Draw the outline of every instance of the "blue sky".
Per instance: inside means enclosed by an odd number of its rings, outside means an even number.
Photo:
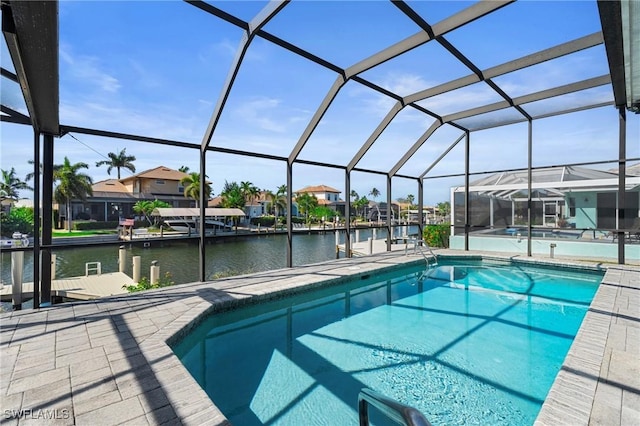
[[[200,143],[241,38],[241,30],[186,3],[177,1],[102,2],[98,1],[60,1],[60,119],[62,124]],[[216,146],[288,157],[336,77],[334,73],[257,37],[248,51],[211,143]],[[264,29],[344,68],[420,31],[418,27],[388,1],[292,1]],[[446,35],[447,39],[482,70],[600,30],[596,1],[520,1]],[[298,158],[329,163],[347,164],[395,102],[351,80],[343,87]],[[613,106],[534,121],[534,166],[617,159],[617,115]],[[471,72],[435,42],[430,42],[361,74],[363,78],[403,96],[467,75]],[[162,165],[178,169],[182,165],[198,170],[198,151],[76,134],[55,140],[57,164],[67,155],[72,162],[84,161],[92,167],[87,171],[96,181],[108,178],[106,167],[96,168],[94,163],[123,148],[136,157],[137,171]],[[495,82],[512,98],[607,73],[605,50],[601,45],[560,59],[495,78]],[[471,133],[471,172],[527,166],[527,124],[517,124]],[[207,156],[207,173],[217,195],[226,181],[250,181],[261,188],[274,190],[286,181],[285,163],[211,153]],[[389,171],[434,120],[406,107],[358,164],[364,168]],[[19,177],[30,171],[27,161],[32,158],[32,134],[28,127],[2,123],[1,169],[15,167]],[[447,96],[436,96],[418,104],[444,115],[501,100],[485,83],[465,87]],[[399,171],[408,175],[421,174],[461,133],[446,124]],[[295,164],[293,189],[324,183],[344,191],[344,171]],[[408,3],[431,25],[473,4],[459,1],[420,1]],[[449,186],[463,184],[462,177],[425,181],[425,203],[432,204],[449,199]],[[429,173],[430,177],[464,172],[464,153],[461,143]],[[353,172],[351,188],[366,196],[374,186],[386,196],[386,178],[381,175]],[[229,1],[211,3],[249,21],[267,2]],[[640,157],[640,120],[629,113],[627,157]],[[575,94],[529,106],[535,112],[581,104],[582,95]],[[418,194],[415,180],[394,179],[393,199]],[[15,88],[2,80],[3,101],[24,112]],[[589,95],[605,101],[613,98],[610,86],[590,90]],[[13,70],[3,43],[2,66]],[[513,115],[504,111],[494,115],[501,118]]]

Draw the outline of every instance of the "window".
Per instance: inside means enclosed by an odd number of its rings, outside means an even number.
[[[163,185],[166,183],[164,182],[166,181],[159,179],[154,182],[159,185]]]

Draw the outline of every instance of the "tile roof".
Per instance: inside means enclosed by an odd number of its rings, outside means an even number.
[[[136,178],[163,179],[178,181],[189,174],[176,170],[163,166],[158,166],[158,167],[141,172],[121,179],[121,182],[127,181]]]
[[[92,187],[94,194],[97,192],[108,192],[125,193],[129,192],[125,186],[122,182],[116,179],[109,179],[105,180],[99,181],[92,185]]]
[[[315,186],[308,186],[293,192],[296,193],[336,193],[340,194],[342,192],[341,191],[331,187],[324,185],[319,185]]]

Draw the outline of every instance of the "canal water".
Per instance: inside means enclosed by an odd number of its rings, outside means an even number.
[[[265,234],[264,235],[220,242],[214,240],[206,246],[205,275],[207,280],[212,280],[217,278],[285,268],[287,255],[287,234]],[[168,272],[171,276],[171,280],[178,284],[198,281],[198,240],[164,241],[160,244],[153,243],[148,248],[125,244],[127,266],[124,273],[132,277],[132,256],[141,256],[141,277],[149,277],[151,261],[158,261],[161,277]],[[118,245],[90,246],[79,248],[56,248],[53,252],[56,256],[56,278],[65,278],[85,275],[85,263],[90,262],[101,262],[102,273],[118,272]],[[292,256],[294,267],[336,259],[336,238],[333,230],[325,233],[294,233]],[[1,252],[1,284],[11,286],[11,252]],[[33,254],[25,251],[23,282],[33,282]],[[372,230],[364,229],[359,231],[359,240],[364,241],[373,235]],[[386,239],[386,229],[378,229],[375,234],[378,239]],[[339,233],[339,244],[344,244],[344,231]],[[417,232],[417,227],[410,227],[408,233]],[[11,304],[2,303],[4,310]],[[355,233],[352,233],[352,241],[355,241]]]

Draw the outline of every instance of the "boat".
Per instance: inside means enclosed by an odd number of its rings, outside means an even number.
[[[199,225],[197,221],[192,219],[165,219],[164,223],[175,231],[180,233],[195,234],[199,233]],[[214,233],[217,231],[228,231],[232,229],[232,227],[220,221],[210,220],[205,220],[205,233]]]

